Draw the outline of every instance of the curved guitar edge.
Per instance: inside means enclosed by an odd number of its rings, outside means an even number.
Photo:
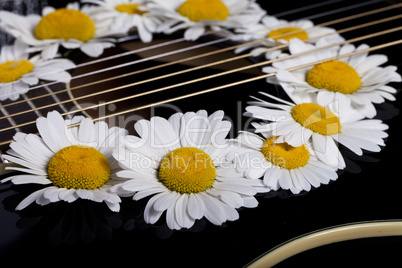
[[[355,223],[333,227],[326,229],[316,231],[290,240],[274,248],[267,253],[260,256],[244,267],[251,268],[262,268],[271,267],[285,260],[286,259],[304,251],[333,243],[357,239],[364,238],[382,237],[391,236],[402,236],[402,219],[397,220],[375,221]]]

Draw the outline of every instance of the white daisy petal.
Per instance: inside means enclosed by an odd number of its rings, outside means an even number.
[[[179,199],[177,201],[175,205],[175,217],[178,224],[180,226],[183,228],[190,228],[194,223],[194,219],[192,219],[188,213],[188,195],[181,195]]]
[[[219,225],[228,220],[234,220],[238,218],[237,208],[245,205],[245,197],[250,207],[255,206],[255,200],[247,198],[254,196],[259,191],[267,191],[262,183],[257,183],[246,179],[242,173],[237,172],[235,166],[227,161],[226,155],[233,154],[236,148],[223,138],[230,130],[230,124],[223,120],[224,116],[222,111],[216,112],[209,116],[206,111],[202,110],[197,112],[179,113],[175,114],[167,120],[155,117],[148,120],[140,120],[135,124],[135,128],[140,137],[135,139],[135,143],[140,143],[144,146],[135,146],[130,142],[125,144],[123,155],[132,154],[141,154],[141,159],[146,159],[156,155],[155,165],[148,168],[148,172],[136,169],[124,159],[118,160],[123,170],[117,173],[122,182],[115,185],[111,188],[112,192],[120,193],[127,196],[132,195],[135,201],[156,194],[148,201],[144,215],[145,221],[152,224],[156,222],[166,210],[166,222],[168,227],[173,230],[192,227],[197,219],[204,217],[211,222]],[[156,141],[164,144],[163,151],[156,148],[158,144],[149,142],[149,137],[154,136]],[[219,145],[228,146],[224,148],[215,147]],[[204,159],[210,159],[210,163],[206,163]],[[198,168],[201,163],[204,169]],[[198,169],[200,173],[194,173]]]
[[[144,219],[147,223],[152,224],[153,224],[157,221],[158,221],[163,212],[164,211],[158,211],[154,209],[154,202],[161,196],[159,195],[155,195],[149,200],[145,208],[144,213]]]
[[[279,170],[277,167],[273,167],[268,169],[267,169],[265,173],[263,178],[264,184],[273,189],[277,189],[279,188],[279,184],[278,180],[279,176]]]
[[[306,191],[310,191],[311,189],[311,185],[306,179],[303,173],[300,169],[294,169],[294,172],[300,185],[302,189]]]
[[[250,0],[242,1],[229,1],[223,0],[222,3],[228,12],[227,16],[214,18],[208,17],[203,18],[201,17],[194,18],[190,15],[196,12],[191,12],[191,10],[199,7],[189,4],[186,10],[190,10],[190,14],[180,13],[180,6],[186,1],[172,1],[168,2],[161,0],[151,0],[148,4],[150,13],[164,18],[164,20],[158,25],[159,31],[169,34],[179,30],[185,29],[185,39],[190,40],[195,40],[204,33],[205,29],[208,28],[216,31],[225,28],[245,27],[251,25],[256,25],[265,13],[257,4]],[[205,2],[200,2],[200,5],[205,5]],[[219,13],[224,13],[225,11]]]
[[[287,170],[282,170],[281,168],[280,173],[279,184],[282,189],[290,189],[293,185],[290,174],[291,173]]]
[[[194,219],[200,219],[204,216],[205,212],[205,205],[203,200],[198,195],[191,193],[188,198],[188,202],[187,207],[188,211],[187,211],[190,216]]]
[[[214,188],[227,191],[231,191],[236,193],[248,196],[252,195],[251,196],[256,194],[256,190],[251,187],[246,187],[243,185],[231,183],[232,184],[226,183],[221,183],[217,182],[214,184]]]
[[[246,197],[244,198],[243,199],[243,206],[247,208],[254,208],[258,206],[258,202],[256,198],[252,197]]]
[[[84,16],[79,14],[86,14],[91,21],[88,25],[82,24],[82,27],[92,27],[89,25],[94,25],[94,35],[86,37],[81,40],[74,40],[75,36],[65,34],[83,29],[75,29],[74,23],[70,25],[65,19],[64,29],[68,29],[64,32],[60,32],[57,26],[52,30],[50,26],[48,31],[53,30],[55,35],[59,37],[54,39],[37,38],[35,32],[42,18],[38,16],[23,16],[15,15],[9,12],[2,14],[1,18],[9,17],[9,20],[2,20],[0,24],[10,34],[31,46],[30,52],[37,51],[41,51],[42,58],[47,59],[54,58],[60,45],[68,49],[80,48],[85,53],[89,56],[98,56],[102,53],[104,49],[113,46],[111,39],[105,39],[105,37],[124,33],[124,29],[113,29],[109,26],[111,22],[105,24],[105,19],[93,10],[97,8],[93,6],[85,6],[80,10],[79,5],[70,5],[66,6],[68,10],[77,10],[74,14],[68,13],[69,16]],[[67,15],[60,9],[46,8],[42,11],[43,16],[52,16],[61,19]],[[91,31],[92,29],[85,28],[84,30]]]
[[[26,160],[9,155],[4,155],[3,157],[7,160],[20,165],[26,167],[31,170],[30,174],[41,175],[45,176],[46,175],[47,175],[46,171],[42,169],[35,164],[36,163],[31,163],[28,159]],[[19,167],[15,167],[9,166],[11,167],[7,167],[8,170],[19,170]]]
[[[36,56],[29,58],[26,52],[28,48],[27,44],[23,44],[18,38],[14,45],[15,46],[3,46],[0,52],[0,64],[7,63],[14,63],[7,68],[10,73],[17,72],[12,75],[18,77],[18,79],[9,81],[10,80],[0,81],[0,99],[3,100],[9,99],[14,101],[18,99],[21,94],[24,94],[29,91],[29,86],[38,84],[39,80],[46,80],[64,82],[69,82],[71,79],[71,75],[64,71],[67,69],[75,67],[75,64],[66,59],[53,59],[43,58]],[[24,63],[23,68],[16,68]],[[64,64],[62,65],[58,64],[61,60]]]
[[[46,144],[53,152],[57,152],[61,149],[72,144],[67,140],[65,135],[66,127],[63,119],[60,114],[54,111],[49,113],[48,114],[47,118],[42,117],[38,118],[36,124],[40,134]]]
[[[173,206],[180,197],[181,196],[177,193],[175,192],[165,192],[160,194],[158,200],[155,201],[154,205],[154,209],[158,211],[164,211],[168,209],[169,207]]]
[[[64,191],[66,189],[54,187],[49,187],[48,190],[43,193],[43,197],[49,200],[49,202],[58,202],[60,200],[59,196],[60,192]]]
[[[165,190],[161,187],[156,187],[154,188],[149,188],[145,190],[138,192],[133,196],[133,200],[139,200],[152,195],[163,192]]]
[[[216,199],[207,194],[202,193],[202,195],[206,210],[205,213],[205,217],[211,222],[216,225],[221,225],[226,219],[225,213],[221,203]]]
[[[204,34],[205,30],[205,28],[201,25],[196,25],[198,26],[194,26],[187,29],[184,34],[184,37],[186,40],[193,41],[197,40],[200,36]]]
[[[21,210],[25,208],[42,196],[44,192],[45,192],[49,189],[48,188],[44,188],[44,189],[39,190],[32,193],[19,203],[17,207],[16,206],[16,210]]]
[[[118,203],[112,202],[108,202],[110,201],[105,200],[105,203],[111,211],[115,212],[119,212],[120,210],[120,204]]]
[[[104,155],[94,147],[73,145],[78,135],[87,142],[98,145],[108,138],[107,136],[112,134],[125,135],[126,131],[117,131],[113,130],[102,136],[95,128],[91,120],[75,117],[71,120],[64,120],[58,112],[54,111],[48,113],[46,118],[41,117],[37,121],[37,127],[40,133],[40,137],[32,134],[17,133],[12,148],[4,158],[23,167],[10,167],[10,169],[25,173],[7,178],[15,184],[28,184],[33,183],[47,185],[53,185],[39,191],[32,193],[17,206],[17,210],[25,208],[34,201],[40,205],[44,205],[60,201],[72,202],[80,198],[104,203],[113,211],[118,211],[121,200],[115,193],[109,192],[110,187],[115,184],[117,170],[111,169],[113,165],[111,155]],[[83,124],[67,130],[67,125],[82,120]],[[81,176],[83,167],[80,162],[88,163],[89,173],[86,169]],[[104,151],[110,152],[114,149],[109,148]],[[106,126],[103,130],[107,130],[107,126],[99,123],[99,125]],[[103,162],[105,158],[110,166]],[[97,167],[102,174],[97,174]],[[75,178],[83,176],[82,180]],[[95,140],[98,136],[102,140]],[[103,176],[110,173],[110,177]],[[76,161],[78,156],[80,161]]]
[[[177,223],[175,216],[175,211],[174,207],[171,207],[167,209],[166,216],[166,222],[168,227],[173,230],[179,230],[183,227]]]
[[[22,184],[30,184],[30,183],[47,185],[52,183],[46,176],[28,175],[14,175],[16,176],[10,176],[8,179],[8,180],[12,180],[13,184],[17,184],[15,185]]]
[[[66,190],[59,192],[59,197],[60,199],[69,203],[76,201],[79,198],[77,194],[76,193],[75,189],[69,189],[67,190]]]
[[[306,68],[295,71],[290,74],[284,70],[297,66],[321,60],[329,59],[341,55],[369,48],[369,46],[363,44],[357,48],[349,43],[345,45],[328,49],[324,49],[319,52],[277,62],[271,67],[266,68],[265,71],[272,73],[277,73],[275,79],[269,79],[268,82],[276,80],[275,83],[279,83],[291,98],[296,102],[300,102],[299,98],[313,93],[317,94],[317,103],[323,106],[336,102],[341,107],[351,106],[361,112],[363,116],[371,118],[375,116],[376,112],[372,103],[380,103],[384,102],[382,87],[391,82],[393,79],[400,80],[400,76],[392,66],[378,67],[388,61],[386,55],[369,55],[365,53],[358,54],[351,57],[326,63],[328,66],[338,64],[338,62],[347,63],[346,65],[339,65],[338,68],[343,68],[345,73],[351,74],[347,77],[343,75],[344,79],[350,79],[347,85],[355,85],[352,87],[345,87],[343,81],[338,82],[334,79],[329,77],[327,81],[336,81],[334,82],[326,82],[326,75],[322,74],[315,77],[320,77],[319,81],[315,78],[307,75],[312,68]],[[319,39],[316,45],[308,45],[297,39],[291,39],[289,42],[289,48],[292,55],[308,50],[307,46],[313,49],[328,45],[328,39]],[[318,64],[313,69],[318,70]],[[388,93],[387,98],[390,97]]]

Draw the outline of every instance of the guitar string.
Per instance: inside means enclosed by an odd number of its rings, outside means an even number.
[[[310,20],[319,18],[321,17],[330,15],[335,14],[341,12],[347,11],[351,9],[358,8],[368,5],[374,4],[377,3],[382,2],[382,0],[374,0],[370,1],[366,1],[362,3],[359,3],[354,5],[350,5],[342,8],[331,10],[324,12],[320,12],[310,16],[304,18],[306,19],[310,19]]]
[[[321,7],[332,4],[345,1],[346,0],[328,0],[330,1],[321,2],[314,4],[309,5],[307,6],[303,6],[299,8],[296,8],[292,10],[288,10],[278,13],[274,14],[274,16],[279,17],[289,15],[296,13],[310,10],[316,8]]]
[[[174,44],[186,41],[183,36],[183,38],[179,38],[150,46],[146,46],[135,50],[125,52],[107,57],[101,58],[94,60],[88,61],[90,62],[81,63],[72,68],[66,69],[67,70],[77,69],[78,68],[88,66],[94,64],[100,63],[105,61],[138,53],[150,50],[155,49]],[[301,11],[311,9],[317,5],[310,5],[312,6],[307,6],[304,9],[298,8],[291,10],[289,10],[288,14],[293,14]],[[31,87],[31,91],[33,89],[39,88],[43,86],[49,86],[55,84],[59,82],[48,82],[48,83]],[[331,4],[338,1],[345,1],[343,0],[328,0],[330,1],[323,2],[316,6],[323,6]],[[132,39],[131,36],[125,36],[127,37],[118,38],[117,43],[123,42]],[[213,31],[209,31],[201,35],[204,37],[208,35],[217,33]],[[272,16],[279,17],[283,15],[279,14],[273,14]],[[72,79],[79,78],[81,77],[72,77]],[[50,75],[55,72],[51,72]]]
[[[165,103],[180,99],[186,98],[191,96],[195,96],[200,94],[204,94],[204,93],[212,91],[210,90],[205,90],[198,93],[194,93],[178,97],[151,104],[136,108],[134,110],[137,110],[158,105],[162,103]],[[216,88],[225,88],[234,85],[232,82],[231,84],[225,85]],[[118,114],[123,114],[133,111],[132,109],[128,111],[121,112]],[[104,118],[108,118],[115,115],[117,116],[117,114],[115,114],[105,117],[101,117]],[[261,77],[257,77],[257,80],[263,78]],[[241,83],[242,85],[242,81],[238,82],[235,83]],[[94,119],[97,120],[101,120],[99,117],[98,119]],[[388,42],[387,44],[389,44]],[[247,81],[249,81],[248,79]],[[216,89],[215,87],[214,89]]]
[[[371,15],[393,9],[400,7],[402,3],[398,4],[392,5],[361,13],[338,19],[315,25],[314,27],[322,27],[362,17]],[[112,67],[108,69],[102,69],[95,72],[92,72],[72,77],[72,79],[80,78],[106,71],[124,67],[131,64],[130,63],[126,64],[118,65]],[[255,40],[250,42],[249,42],[230,47],[220,50],[215,51],[211,54],[213,54],[221,53],[229,50],[248,45],[262,41],[263,40]],[[46,94],[39,96],[30,98],[30,100],[47,97],[53,94],[60,94],[68,91],[68,89],[63,89],[52,93]],[[56,84],[59,82],[52,82],[48,83],[32,87],[31,86],[31,90],[50,85]],[[3,107],[11,106],[23,103],[25,100],[21,100],[3,105]],[[152,46],[151,45],[152,49],[161,47],[160,45],[167,43],[166,46],[177,42],[164,42],[166,43],[159,44]],[[108,81],[130,75],[132,74],[128,72],[128,74],[111,77]],[[186,61],[188,60],[185,58],[180,60],[180,62],[174,62],[169,65],[175,64]],[[93,62],[100,62],[104,59],[98,59],[87,63],[88,65]],[[109,60],[120,56],[118,55],[105,58]],[[198,58],[212,55],[205,53],[207,55],[200,55],[196,57]],[[143,48],[138,50],[134,50],[137,52],[144,52]],[[138,63],[146,61],[146,57],[145,59],[141,59]],[[103,82],[103,80],[99,80],[94,84]],[[122,53],[123,54],[131,53],[133,51]],[[227,38],[223,38],[222,42],[227,40]],[[80,88],[83,87],[90,85],[81,85]],[[137,63],[135,60],[132,64]],[[196,59],[192,57],[190,60]],[[156,56],[154,59],[160,57]],[[208,32],[209,34],[214,32]],[[161,66],[162,68],[167,66]],[[182,38],[179,40],[183,41]],[[297,33],[298,31],[293,32]]]
[[[227,84],[220,86],[207,89],[193,93],[188,94],[176,97],[142,106],[124,111],[92,119],[95,122],[103,120],[113,117],[121,116],[122,115],[136,111],[172,102],[179,100],[185,99],[223,89],[240,85],[247,83],[252,82],[274,76],[277,73],[271,73],[263,75]],[[305,68],[311,67],[324,62],[336,60],[357,55],[364,53],[368,53],[377,50],[386,48],[391,46],[398,45],[402,44],[402,39],[393,41],[372,47],[341,55],[327,59],[314,62],[286,69],[286,70],[290,72]],[[79,123],[68,125],[68,127],[74,127],[79,125]]]
[[[209,56],[233,49],[233,47],[229,47],[224,49],[210,52],[183,59],[140,70],[104,79],[81,85],[68,89],[63,89],[55,92],[51,92],[35,97],[3,105],[3,107],[6,107],[50,96],[63,93],[63,92],[72,91],[81,88],[101,83],[128,76],[169,66],[183,62]],[[389,7],[385,7],[367,12],[354,15],[320,24],[315,26],[316,27],[324,25],[324,26],[349,20],[354,18],[377,13],[389,9]],[[350,27],[342,30],[336,32],[341,33],[357,29],[399,18],[399,16],[395,16],[368,23]],[[187,70],[187,71],[175,73],[173,74],[179,74],[197,69],[200,69],[224,63],[222,61],[218,61]],[[107,90],[84,96],[75,99],[64,101],[63,103],[91,97],[113,91],[113,90]],[[0,118],[0,120],[25,113],[31,112],[34,110],[28,110],[13,114],[8,114]],[[227,62],[233,60],[237,60],[241,58],[245,58],[254,55],[252,52],[241,56],[231,58],[224,61]],[[42,109],[57,105],[60,103],[55,103],[53,104],[40,107],[37,109]],[[277,49],[286,47],[288,45],[284,45],[272,49]],[[152,80],[147,80],[139,83],[151,82]],[[234,47],[239,47],[245,44],[235,45]],[[173,76],[168,74],[163,78]],[[154,80],[159,79],[161,77],[156,77]],[[270,48],[266,51],[272,50]],[[398,5],[396,6],[402,5],[402,3]]]
[[[204,90],[193,93],[188,94],[173,98],[168,99],[134,108],[104,116],[92,119],[95,122],[103,120],[110,118],[123,115],[140,110],[168,103],[179,100],[185,99],[219,90],[252,82],[270,77],[276,75],[276,72],[267,74],[243,80]],[[320,63],[333,60],[337,60],[342,58],[354,56],[362,53],[366,53],[377,50],[396,45],[402,44],[402,39],[390,42],[365,49],[342,55],[328,59],[323,60],[302,65],[287,69],[287,71],[293,71],[313,66]],[[14,140],[9,140],[0,143],[0,146],[6,145],[12,142]],[[67,127],[74,127],[79,125],[79,123],[70,125]]]
[[[185,99],[219,90],[252,82],[274,76],[277,73],[271,73],[263,75],[243,80],[220,86],[211,88],[204,90],[161,101],[142,106],[124,111],[111,114],[93,119],[94,122],[104,120],[109,118],[123,115],[140,110],[179,100]],[[287,69],[287,71],[293,71],[301,69],[310,67],[323,62],[342,59],[343,58],[354,56],[359,54],[366,53],[392,46],[402,44],[402,39],[394,41],[361,50],[331,58],[298,66]],[[14,140],[9,140],[0,143],[0,146],[6,145],[12,142]],[[79,123],[68,125],[68,127],[75,127],[79,125]]]
[[[269,77],[275,75],[275,73],[271,73],[244,80],[231,83],[205,90],[157,102],[141,106],[133,109],[129,109],[125,111],[93,119],[94,121],[98,121],[104,119],[148,108],[174,101],[179,100],[198,95],[241,84]],[[355,38],[342,42],[314,49],[277,59],[255,64],[259,66],[268,64],[279,61],[297,57],[307,54],[316,52],[343,44],[360,41],[364,39],[371,38],[396,31],[402,30],[402,26],[395,28]],[[126,100],[129,100],[137,97],[138,94],[107,102],[78,109],[62,114],[64,116],[73,113],[82,112],[82,111],[112,104]],[[332,60],[367,52],[394,45],[400,44],[402,40],[396,40],[398,41],[389,42],[385,44],[376,46],[368,49],[356,51],[356,52],[343,55],[328,60]],[[36,123],[34,121],[28,122],[11,127],[1,129],[0,132],[2,132],[16,128],[25,126]],[[169,89],[173,87],[181,86],[189,83],[189,81],[185,82],[158,89],[154,90],[154,92]],[[297,67],[288,69],[289,71],[293,71],[315,65],[316,63],[303,64],[304,67]],[[226,75],[229,72],[238,72],[238,69],[225,72]],[[199,81],[204,78],[198,78],[193,81]],[[248,68],[252,68],[248,66],[246,66],[239,69]],[[220,74],[216,74],[211,76],[216,77]],[[1,142],[0,145],[4,145]]]
[[[374,37],[378,35],[382,35],[384,34],[402,30],[402,26],[396,28],[384,31],[377,33],[371,34],[361,37],[354,38],[340,43],[330,45],[299,53],[280,58],[280,59],[271,60],[249,65],[220,73],[187,81],[169,86],[153,90],[149,93],[149,91],[111,101],[100,104],[95,105],[82,108],[82,110],[97,108],[119,102],[133,99],[147,94],[151,94],[186,85],[193,83],[199,82],[205,80],[214,78],[232,73],[234,73],[248,69],[270,64],[276,62],[285,60],[316,52],[337,46],[341,45],[355,42]],[[155,106],[155,104],[151,104],[151,106],[145,105],[137,109],[139,110]],[[223,89],[229,87],[234,83],[227,85],[223,85]],[[76,112],[80,112],[80,109],[73,111]],[[262,78],[266,76],[263,75],[258,77]],[[71,112],[68,113],[63,115],[71,114]],[[164,100],[162,103],[166,103]],[[169,100],[166,102],[170,102]],[[182,99],[181,97],[178,98]]]
[[[336,23],[340,22],[341,21],[345,21],[346,19],[350,19],[358,17],[360,17],[367,14],[367,15],[371,14],[392,8],[392,5],[391,7],[379,8],[381,9],[370,11],[368,12],[355,15],[353,15],[343,19],[334,20],[333,22]],[[22,101],[12,103],[4,105],[4,107],[10,106],[13,105],[18,104],[25,101],[22,100]],[[51,94],[46,94],[37,97],[31,98],[32,99],[30,100],[39,98],[44,97],[51,95]],[[66,88],[65,90],[54,92],[53,94],[57,94],[68,91],[67,90]],[[327,22],[329,23],[318,24],[321,26],[326,25],[328,25],[332,22]],[[81,85],[81,87],[85,86],[86,85]],[[184,62],[187,59],[183,59]],[[98,83],[101,82],[103,81],[98,81]],[[395,6],[395,7],[396,8],[398,5]],[[43,85],[46,86],[47,84]],[[218,50],[217,52],[219,52]]]
[[[143,93],[139,95],[135,95],[131,97],[126,98],[113,101],[107,103],[102,105],[105,105],[118,102],[129,99],[144,95],[168,89],[186,84],[211,78],[211,77],[215,77],[238,71],[240,69],[237,69],[230,71],[200,79],[192,81],[185,82],[181,84],[177,85],[175,85],[165,88],[155,90],[147,93]],[[92,106],[85,109],[81,109],[80,111],[87,110],[91,108],[99,107],[99,105],[97,106]],[[248,66],[241,68],[241,70],[247,69],[253,67],[255,67],[255,65],[253,66]],[[357,38],[360,39],[367,38],[375,36],[375,35],[370,35],[372,36],[368,36],[361,38]],[[391,32],[400,29],[389,30],[388,32]],[[257,64],[257,66],[263,65],[268,63],[263,63],[261,64]],[[383,33],[380,33],[376,35],[382,34]],[[387,31],[383,32],[386,33]],[[20,126],[22,125],[17,125]]]
[[[73,97],[67,100],[42,106],[36,109],[44,109],[63,104],[80,100],[91,97],[108,93],[130,87],[178,75],[212,66],[248,57],[257,54],[255,53],[250,53],[219,61],[217,61],[207,64],[160,76],[124,85],[125,86],[115,87],[78,97]],[[322,36],[316,37],[314,39],[337,33],[339,34],[369,26],[402,18],[402,14],[394,16],[350,27]],[[175,86],[180,86],[191,83],[200,81],[235,72],[257,67],[268,63],[270,62],[263,62],[258,64],[250,65],[211,76],[207,76],[200,79],[188,81]],[[382,31],[376,34],[368,35],[358,39],[361,40],[371,38],[375,36],[399,30],[397,27],[389,30]],[[166,88],[153,90],[131,96],[130,98],[135,98],[172,88],[172,86]],[[27,110],[7,115],[0,117],[0,120],[3,119],[17,116],[37,110],[33,109],[31,110]],[[258,54],[275,49],[282,48],[280,47],[273,48],[270,48],[263,51],[259,51]],[[77,89],[77,87],[72,87],[70,91]],[[313,40],[309,39],[305,42]],[[84,85],[88,87],[88,84]],[[82,85],[78,87],[79,89]],[[97,80],[95,84],[97,84]],[[89,108],[85,110],[91,109]]]

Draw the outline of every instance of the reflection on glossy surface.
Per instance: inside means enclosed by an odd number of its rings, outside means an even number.
[[[53,246],[59,245],[64,243],[69,244],[76,243],[77,241],[90,242],[97,240],[112,240],[112,230],[120,227],[122,223],[118,215],[112,212],[102,203],[97,203],[85,200],[78,200],[72,203],[62,202],[53,203],[43,206],[33,204],[21,211],[14,212],[15,208],[21,200],[33,191],[40,189],[40,187],[30,186],[10,186],[9,191],[14,192],[7,197],[2,202],[6,210],[18,214],[19,218],[16,222],[17,229],[28,230],[48,241],[48,245]]]
[[[113,231],[117,229],[127,231],[132,231],[135,229],[141,231],[149,230],[154,232],[155,236],[161,239],[166,239],[173,235],[174,231],[169,229],[166,223],[165,218],[161,218],[156,224],[152,225],[145,223],[143,216],[143,210],[146,205],[146,201],[134,201],[130,198],[122,198],[121,209],[119,213],[112,212],[102,203],[79,199],[71,203],[61,201],[43,206],[32,204],[25,209],[20,211],[15,211],[16,206],[28,195],[32,192],[40,189],[40,186],[31,185],[17,186],[7,183],[2,191],[9,194],[2,202],[2,206],[11,214],[7,214],[2,218],[14,218],[16,228],[23,231],[28,231],[47,240],[46,244],[50,246],[55,246],[63,244],[73,244],[79,242],[107,241],[113,239]],[[180,230],[180,232],[198,232],[202,231],[207,223],[205,219],[197,220],[193,227],[187,230]],[[2,235],[1,248],[6,246],[7,242]]]

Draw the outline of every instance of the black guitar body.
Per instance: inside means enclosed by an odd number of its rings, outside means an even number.
[[[104,265],[142,267],[244,267],[259,256],[292,239],[322,229],[359,222],[387,221],[402,218],[402,182],[401,171],[402,130],[399,110],[402,106],[401,97],[397,94],[396,101],[377,105],[378,114],[376,118],[383,120],[389,127],[386,145],[380,153],[366,153],[360,158],[343,147],[347,168],[339,173],[339,179],[305,193],[294,195],[289,191],[271,192],[257,196],[259,203],[257,208],[239,210],[240,219],[219,227],[200,219],[190,230],[170,231],[162,219],[152,226],[143,221],[143,209],[147,201],[134,202],[129,198],[123,198],[121,213],[112,213],[102,204],[80,201],[68,205],[61,202],[42,207],[35,204],[20,212],[14,212],[15,206],[33,190],[32,186],[14,186],[10,183],[0,184],[0,258],[3,263],[12,265],[28,262],[32,265],[70,265],[91,266]],[[101,114],[109,124],[124,126],[134,135],[133,124],[140,119],[157,115],[166,118],[176,112],[207,110],[209,114],[221,109],[232,123],[230,138],[235,138],[240,130],[253,131],[252,119],[243,116],[247,102],[261,90],[285,99],[286,95],[279,86],[268,84],[264,78],[246,83],[240,82],[264,74],[259,66],[148,95],[141,93],[217,74],[260,62],[262,57],[251,57],[189,72],[184,71],[209,62],[224,60],[236,56],[231,50],[207,57],[170,65],[168,63],[235,45],[230,42],[217,43],[204,48],[145,61],[141,59],[215,40],[219,38],[206,36],[195,42],[183,42],[170,47],[132,54],[109,62],[78,68],[71,72],[73,76],[132,61],[139,63],[105,73],[73,80],[66,91],[58,96],[60,102],[65,102],[63,110],[59,104],[39,111],[43,115],[54,109],[73,115],[82,114],[95,118]],[[275,267],[290,267],[301,266],[316,267],[387,266],[398,267],[402,266],[400,255],[402,247],[402,236],[378,237],[336,243],[310,250],[292,257],[280,263]],[[259,4],[270,14],[288,20],[307,18],[317,24],[390,5],[387,1],[337,1],[321,6],[322,1],[276,1],[258,0]],[[341,34],[346,40],[402,25],[398,20]],[[338,30],[402,13],[402,9],[396,9],[383,14],[378,14],[329,26]],[[149,46],[135,39],[119,43],[116,47],[105,51],[103,58]],[[398,66],[398,73],[402,68],[401,45],[372,52],[389,56],[387,64]],[[399,31],[391,34],[358,42],[374,46],[398,39]],[[79,86],[125,73],[132,72],[130,76],[85,87]],[[171,36],[155,36],[152,45],[181,37],[181,32]],[[79,64],[92,61],[74,50],[69,56]],[[238,84],[200,95],[196,92],[238,82]],[[106,94],[84,97],[112,87],[124,87]],[[21,122],[35,120],[37,113],[22,114]],[[37,107],[47,105],[51,101],[41,99],[33,101]],[[122,117],[111,116],[128,109],[133,111]],[[161,79],[157,78],[174,72],[184,72],[179,75]],[[31,91],[28,95],[32,97],[48,93]],[[63,89],[64,85],[51,85],[53,91]],[[61,1],[48,1],[55,6],[65,6]],[[15,129],[3,133],[11,139]],[[33,125],[23,131],[35,132]],[[108,104],[100,107],[91,107],[103,102]],[[392,84],[400,91],[401,84]],[[195,94],[181,99],[181,95]],[[1,151],[5,151],[8,145],[3,145]],[[71,98],[76,98],[75,102],[67,102]],[[130,98],[136,94],[142,95],[137,98]],[[7,128],[7,121],[1,128]],[[150,82],[142,83],[147,78]],[[158,69],[152,68],[167,65]]]

